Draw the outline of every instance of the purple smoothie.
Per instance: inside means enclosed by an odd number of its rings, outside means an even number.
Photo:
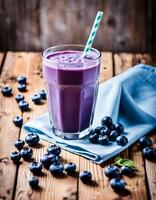
[[[97,61],[97,52],[91,52],[86,58],[82,58],[82,52],[73,50],[65,50],[46,54],[46,59],[43,59],[43,74],[47,89],[48,106],[50,118],[53,127],[55,132],[72,133],[77,133],[88,128],[92,122],[94,111],[97,96],[98,86],[98,82],[100,66],[99,61]]]

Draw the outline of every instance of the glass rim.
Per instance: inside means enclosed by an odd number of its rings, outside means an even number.
[[[71,47],[69,46],[74,47],[80,47],[84,49],[85,47],[85,45],[73,44],[60,44],[62,45],[57,45],[49,47],[42,51],[41,55],[43,59],[47,60],[49,62],[53,63],[57,63],[57,61],[49,59],[44,55],[48,50],[57,48],[62,47]],[[95,48],[91,47],[91,51],[92,50],[98,54],[97,58],[93,59],[93,61],[98,61],[101,57],[102,53],[98,50]],[[53,51],[56,52],[58,51]]]

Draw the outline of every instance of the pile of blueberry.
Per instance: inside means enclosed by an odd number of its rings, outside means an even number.
[[[47,152],[40,158],[40,162],[34,161],[30,163],[29,168],[33,175],[29,180],[29,183],[32,188],[37,188],[39,184],[39,178],[35,176],[39,176],[42,172],[43,167],[48,170],[50,171],[53,176],[58,177],[62,176],[65,172],[69,175],[74,175],[76,172],[76,166],[75,164],[70,162],[65,164],[61,163],[60,155],[61,153],[61,148],[56,145],[52,145],[47,148]],[[11,160],[16,164],[20,163],[21,158],[26,161],[30,161],[33,155],[33,151],[31,147],[36,147],[39,143],[40,139],[38,135],[31,133],[25,137],[25,141],[21,139],[15,141],[14,145],[17,149],[19,151],[12,152],[10,155]],[[89,183],[90,182],[92,178],[92,174],[88,171],[84,171],[79,174],[80,179],[85,183]],[[24,146],[26,142],[30,146],[28,147]]]
[[[116,141],[117,145],[124,146],[128,143],[128,141],[127,137],[123,135],[124,131],[124,127],[123,125],[119,123],[113,124],[111,117],[105,116],[101,121],[101,126],[96,127],[96,128],[91,130],[89,134],[89,141],[92,143],[96,144],[107,145],[111,143]]]
[[[18,105],[22,112],[23,111],[28,111],[29,109],[29,104],[25,99],[24,95],[23,94],[19,94],[15,96],[15,100],[17,101]],[[42,100],[46,100],[46,94],[45,90],[40,90],[37,94],[31,95],[31,98],[34,103],[38,105],[39,104],[41,104]],[[20,92],[26,92],[27,90],[27,80],[25,76],[20,76],[18,77],[17,78],[18,85],[17,87]],[[9,86],[4,86],[1,90],[2,94],[7,97],[13,96],[12,95],[12,88]],[[13,122],[17,127],[21,127],[23,123],[23,118],[20,116],[15,116],[13,120]]]

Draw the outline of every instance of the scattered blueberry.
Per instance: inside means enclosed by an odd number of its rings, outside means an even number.
[[[106,126],[109,127],[112,125],[112,121],[111,117],[107,116],[106,116],[101,120],[101,124]]]
[[[84,171],[80,173],[79,176],[82,182],[87,183],[89,183],[91,181],[92,177],[92,176],[91,172],[87,171]]]
[[[21,127],[23,123],[23,118],[21,116],[17,116],[13,118],[13,122],[17,127]]]
[[[143,149],[143,148],[152,146],[152,140],[146,136],[142,136],[144,137],[141,137],[139,141],[140,143],[141,148]]]
[[[26,90],[26,84],[20,83],[18,85],[18,90],[21,92],[25,92]]]
[[[40,138],[37,134],[31,133],[29,133],[25,138],[26,143],[30,145],[31,146],[36,146],[39,142]]]
[[[33,188],[37,188],[39,184],[39,179],[37,177],[33,176],[29,179],[29,185]]]
[[[109,139],[107,135],[101,136],[103,135],[99,135],[99,136],[98,140],[99,144],[103,145],[107,145],[109,141]]]
[[[143,149],[143,153],[144,157],[150,160],[156,160],[156,148],[152,147],[146,147]]]
[[[101,126],[101,130],[99,134],[102,135],[109,135],[110,133],[110,131],[107,126],[103,125],[105,126]]]
[[[32,173],[37,175],[41,173],[42,169],[42,164],[39,162],[33,161],[35,162],[30,163],[30,164],[29,168]]]
[[[25,147],[21,150],[21,155],[24,160],[30,160],[33,154],[33,150],[31,148]]]
[[[69,174],[73,174],[74,173],[76,169],[76,165],[75,164],[70,162],[70,163],[64,165],[64,170]]]
[[[61,151],[61,148],[58,146],[54,144],[54,145],[49,146],[47,150],[47,151],[49,154],[60,155]]]
[[[130,175],[135,171],[133,169],[127,166],[122,166],[120,169],[122,174],[125,175]]]
[[[116,143],[121,146],[125,146],[128,142],[128,141],[127,137],[126,137],[122,135],[120,137],[119,135],[116,139]]]
[[[105,175],[109,178],[111,179],[114,178],[122,176],[121,175],[119,168],[115,166],[111,165],[107,167],[106,166],[104,173],[105,171]]]
[[[125,188],[125,184],[126,184],[124,180],[118,177],[119,178],[114,178],[110,180],[110,185],[112,188],[113,189],[116,191],[119,191],[124,189]]]
[[[59,176],[63,174],[64,167],[62,167],[64,166],[60,164],[54,165],[56,164],[52,164],[51,166],[50,164],[49,171],[55,176]]]
[[[117,140],[116,139],[119,135],[119,133],[115,130],[111,131],[111,132],[109,136],[109,140],[113,142]]]
[[[99,134],[100,134],[103,128],[103,126],[99,126],[94,129],[94,133]]]
[[[119,134],[122,134],[124,131],[124,126],[122,124],[118,123],[114,125],[114,130],[118,131]]]
[[[15,152],[17,151],[13,152],[10,154],[10,156],[11,160],[15,163],[18,163],[20,161],[21,157],[21,156],[20,152]]]
[[[45,90],[41,90],[40,89],[39,94],[43,100],[46,100],[46,94]]]
[[[31,96],[32,101],[36,104],[40,104],[42,99],[40,94],[35,94]]]
[[[24,140],[20,139],[19,138],[16,142],[15,140],[14,146],[19,150],[21,150],[23,147],[25,143]]]
[[[19,102],[19,106],[22,111],[28,111],[29,109],[29,104],[24,100],[23,100]]]
[[[98,134],[96,133],[91,134],[89,136],[89,140],[90,142],[95,144],[98,143]]]
[[[1,90],[1,91],[4,97],[5,96],[11,96],[12,94],[12,88],[8,86],[4,86]]]
[[[47,169],[49,169],[50,165],[53,164],[59,164],[59,157],[55,155],[51,154],[44,154],[40,159],[41,162],[43,166]]]
[[[15,98],[18,103],[23,100],[24,100],[24,96],[22,94],[18,94],[18,96],[17,94]]]
[[[19,76],[17,79],[18,84],[19,83],[26,84],[26,77],[23,76]]]

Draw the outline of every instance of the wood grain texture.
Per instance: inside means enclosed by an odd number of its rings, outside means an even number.
[[[105,14],[100,27],[97,33],[95,47],[102,50],[115,52],[120,51],[132,51],[139,52],[155,50],[156,42],[154,23],[156,6],[154,0],[84,0],[77,1],[69,0],[46,0],[46,4],[44,0],[25,0],[21,1],[17,0],[0,0],[0,17],[1,21],[0,34],[0,50],[29,50],[34,51],[43,49],[53,45],[65,43],[74,43],[85,44],[89,34],[97,10],[103,10]]]

